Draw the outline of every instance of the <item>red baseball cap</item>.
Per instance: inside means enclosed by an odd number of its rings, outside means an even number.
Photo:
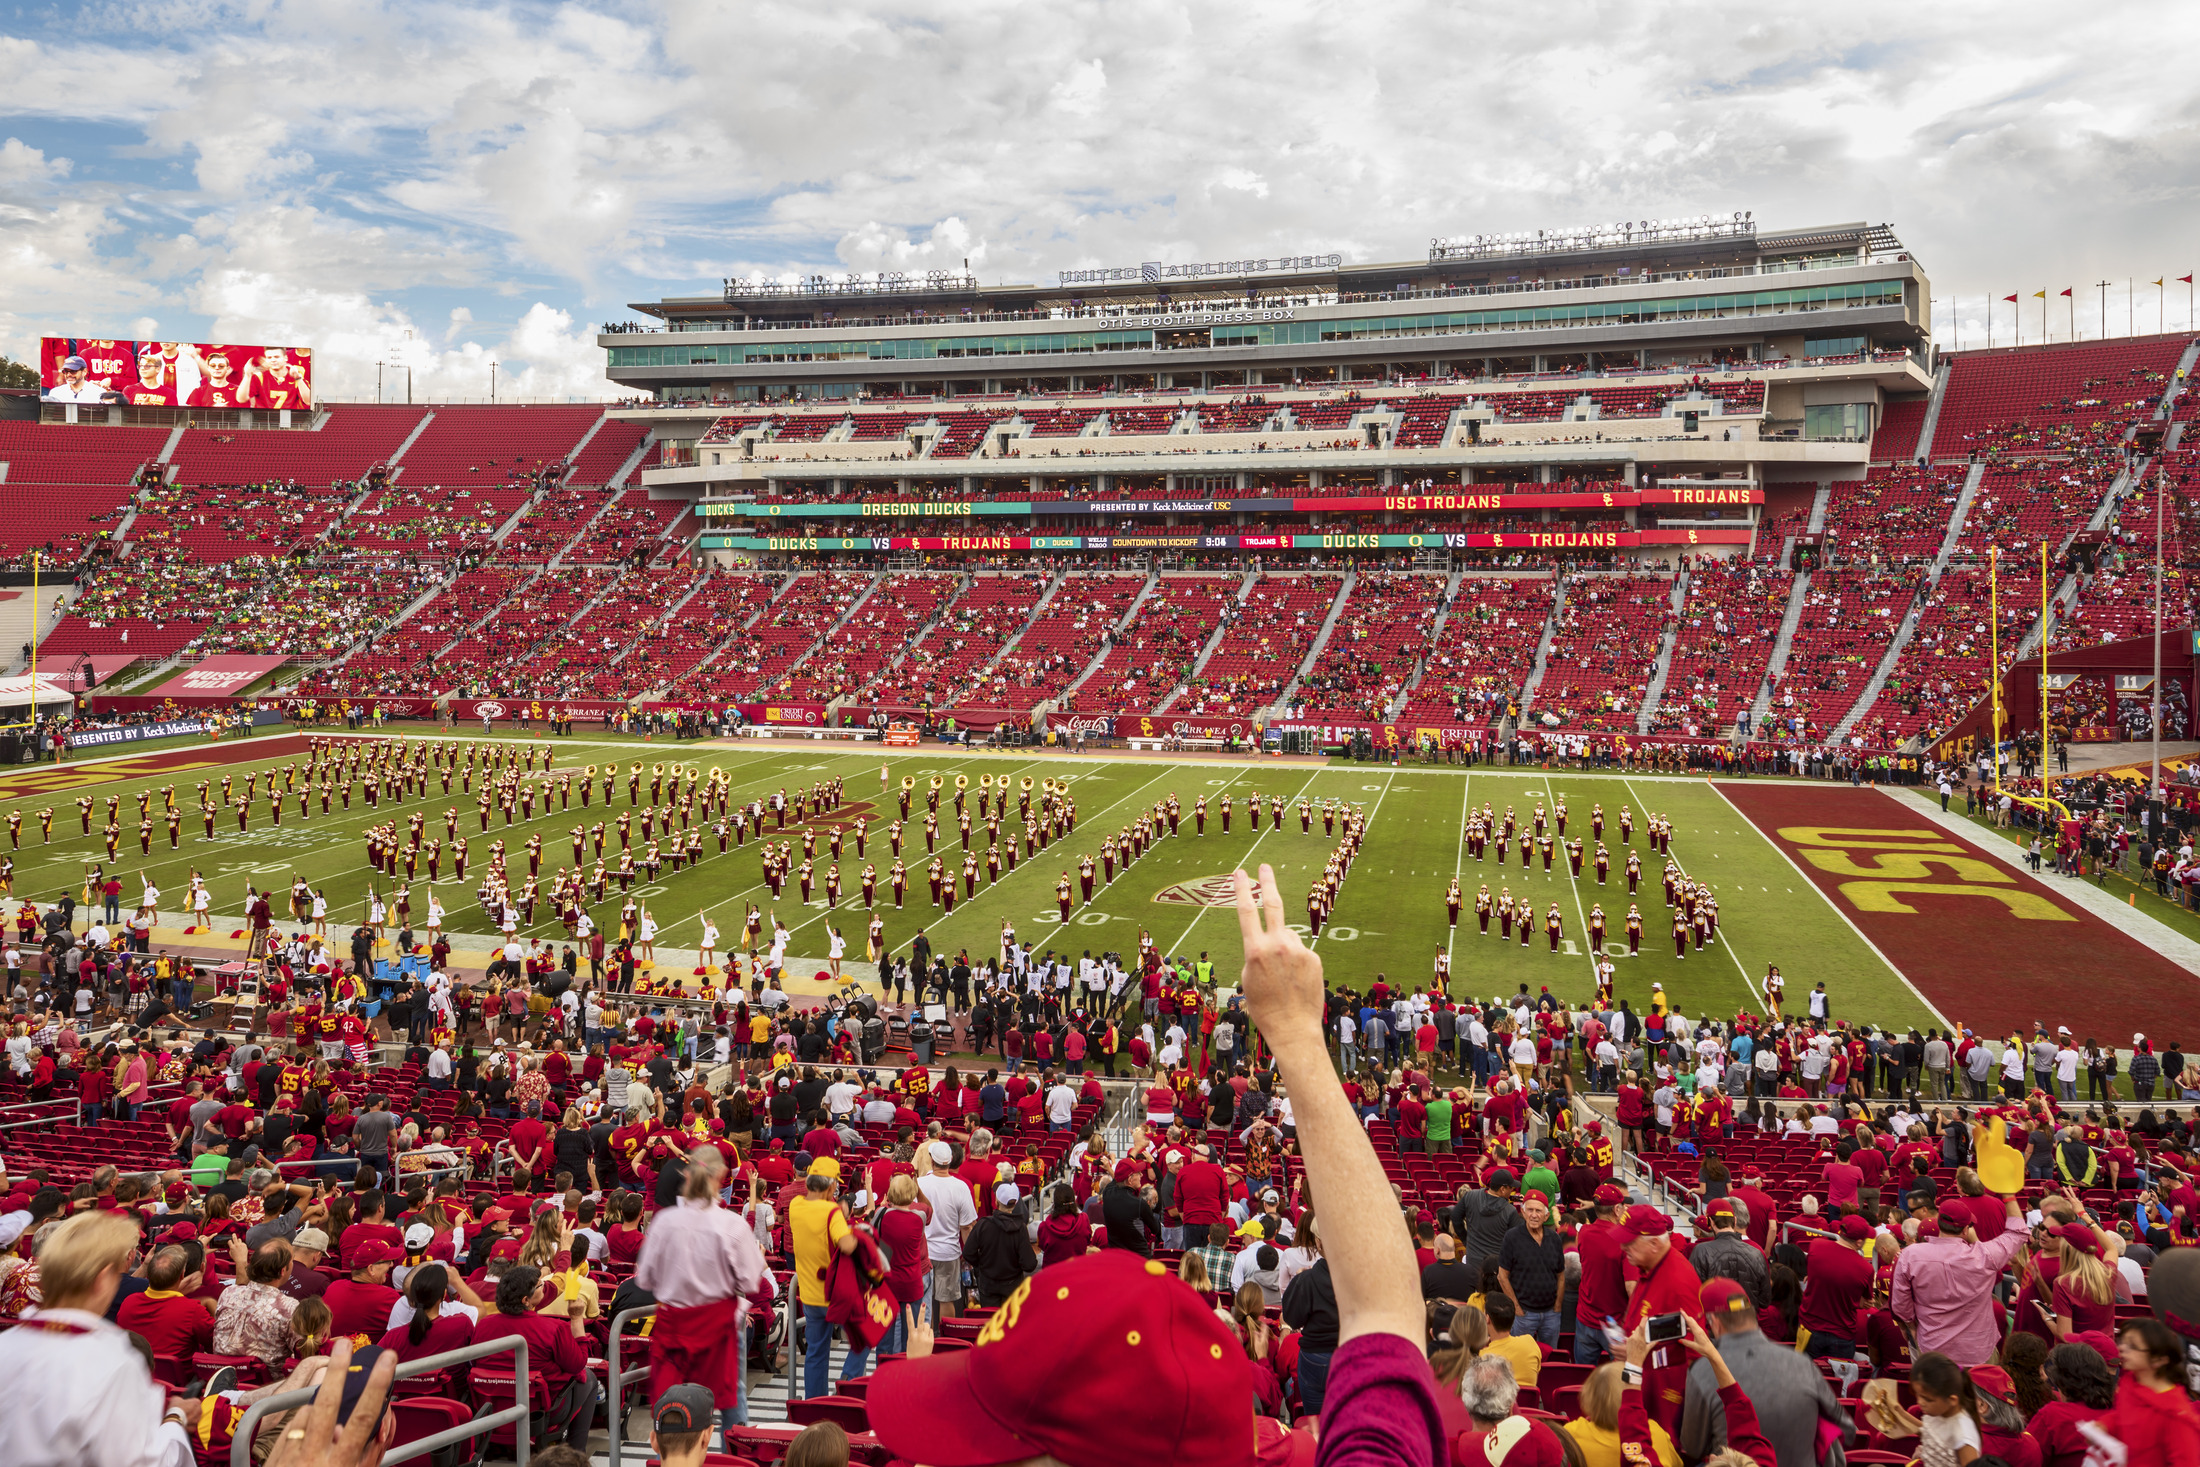
[[[2105,1249],[2094,1229],[2082,1223],[2070,1223],[2058,1226],[2050,1230],[2051,1234],[2080,1252],[2095,1257],[2105,1257]]]
[[[1738,1309],[1751,1307],[1751,1302],[1746,1291],[1738,1282],[1722,1277],[1715,1277],[1702,1283],[1699,1296],[1702,1307],[1707,1317],[1715,1316]]]
[[[1671,1217],[1650,1204],[1636,1204],[1617,1220],[1624,1246],[1643,1236],[1662,1236],[1670,1233],[1674,1222]]]
[[[1862,1241],[1873,1238],[1876,1234],[1876,1230],[1869,1220],[1858,1214],[1852,1213],[1845,1216],[1840,1220],[1839,1231],[1842,1237],[1856,1241]]]
[[[972,1349],[895,1362],[879,1371],[869,1393],[874,1432],[896,1456],[941,1467],[985,1467],[1049,1454],[1074,1467],[1116,1467],[1124,1461],[1193,1461],[1225,1467],[1254,1467],[1256,1436],[1242,1348],[1205,1300],[1171,1275],[1165,1264],[1113,1250],[1057,1265],[1027,1279],[984,1327]]]
[[[1619,1188],[1609,1182],[1599,1186],[1593,1195],[1593,1201],[1600,1206],[1618,1206],[1626,1201],[1626,1194]]]

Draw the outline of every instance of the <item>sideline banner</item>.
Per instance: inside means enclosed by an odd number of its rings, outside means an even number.
[[[1478,533],[1418,533],[1212,534],[1160,531],[1078,536],[986,535],[906,536],[756,535],[704,532],[699,548],[782,553],[869,553],[893,550],[961,552],[1037,551],[1042,552],[1091,552],[1153,550],[1310,550],[1477,549],[1514,550],[1630,549],[1653,545],[1747,545],[1754,534],[1750,525],[1638,530],[1545,530]]]
[[[109,728],[90,728],[71,731],[68,735],[68,744],[72,750],[207,732],[213,725],[202,719],[183,719],[170,721]]]
[[[1382,512],[1432,513],[1529,509],[1623,509],[1644,506],[1746,506],[1764,503],[1764,490],[1747,486],[1683,485],[1635,490],[1616,484],[1570,491],[1548,490],[1508,491],[1501,486],[1435,486],[1423,493],[1289,497],[1072,499],[868,500],[805,501],[765,500],[751,504],[706,502],[697,507],[703,518],[803,519],[816,518],[910,519],[1032,515],[1118,518],[1123,516],[1224,513],[1349,513]]]

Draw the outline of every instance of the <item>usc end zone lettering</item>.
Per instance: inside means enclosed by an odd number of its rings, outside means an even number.
[[[2011,872],[1987,860],[1962,854],[1965,847],[1946,841],[1937,830],[1876,827],[1791,826],[1778,828],[1777,835],[1816,869],[1843,879],[1834,887],[1842,898],[1862,912],[1919,914],[1919,908],[1903,900],[1905,896],[1970,896],[2002,902],[2011,917],[2035,921],[2070,922],[2077,919],[2040,896],[2019,888]]]
[[[2086,1033],[2200,1031],[2200,985],[2188,969],[2140,935],[2074,899],[2076,884],[2050,884],[1997,855],[1966,827],[1943,825],[1923,809],[1922,790],[1899,796],[1868,786],[1719,780],[1714,786],[1767,841],[1785,855],[1814,892],[1842,917],[1946,1019],[1992,1028],[2036,1020]],[[1767,882],[1774,911],[1817,898]]]

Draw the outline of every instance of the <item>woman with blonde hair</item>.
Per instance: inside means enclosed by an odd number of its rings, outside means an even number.
[[[1197,1251],[1185,1252],[1179,1263],[1178,1276],[1197,1293],[1211,1296],[1215,1290],[1204,1260]]]
[[[2049,1327],[2059,1341],[2076,1333],[2113,1330],[2115,1315],[2115,1271],[2107,1259],[2107,1246],[2099,1232],[2087,1223],[2071,1222],[2049,1230],[2060,1266],[2052,1288]]]
[[[1432,1352],[1430,1364],[1440,1384],[1457,1391],[1467,1363],[1486,1347],[1491,1336],[1486,1316],[1474,1305],[1460,1305],[1451,1313],[1445,1333],[1450,1343]]]
[[[1617,1362],[1606,1362],[1595,1370],[1581,1387],[1578,1416],[1561,1427],[1580,1449],[1585,1467],[1625,1467],[1626,1462],[1619,1435],[1619,1413],[1622,1389],[1622,1366]],[[1666,1429],[1653,1421],[1651,1428],[1655,1454],[1660,1467],[1681,1467],[1681,1460]]]

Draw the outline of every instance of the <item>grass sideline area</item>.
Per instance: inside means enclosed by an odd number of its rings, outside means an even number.
[[[1600,902],[1607,918],[1620,996],[1643,1008],[1656,981],[1691,1014],[1760,1010],[1764,967],[1778,963],[1789,984],[1789,1007],[1824,979],[1842,1016],[1905,1026],[1932,1022],[1929,1011],[1870,947],[1708,781],[1691,777],[1431,765],[1176,762],[1043,752],[967,754],[947,747],[853,752],[842,745],[532,737],[427,731],[415,724],[370,737],[549,746],[558,771],[616,760],[723,768],[737,802],[840,777],[848,802],[827,818],[843,825],[866,813],[890,949],[901,952],[921,925],[939,952],[996,953],[1004,919],[1040,950],[1135,952],[1140,932],[1186,958],[1205,951],[1224,974],[1241,965],[1238,931],[1222,879],[1239,865],[1272,864],[1295,917],[1337,838],[1298,829],[1297,798],[1361,806],[1369,832],[1318,947],[1332,982],[1363,989],[1379,975],[1415,986],[1431,980],[1438,951],[1451,953],[1454,995],[1511,993],[1520,983],[1580,1001],[1593,993],[1586,914]],[[127,746],[113,757],[37,767],[43,778],[97,781],[0,798],[27,815],[14,888],[37,901],[80,888],[86,862],[104,856],[101,813],[83,837],[73,803],[79,793],[122,795],[125,836],[119,867],[127,894],[149,875],[172,913],[193,870],[211,883],[216,914],[241,913],[247,884],[285,889],[297,875],[329,896],[332,934],[360,918],[371,882],[363,833],[369,824],[423,809],[436,836],[450,807],[473,848],[464,884],[445,866],[437,889],[453,934],[492,932],[473,894],[491,840],[504,839],[510,869],[524,876],[526,837],[544,838],[543,882],[569,862],[572,826],[605,819],[602,802],[550,811],[481,833],[471,799],[431,778],[429,799],[336,809],[269,827],[263,797],[243,835],[227,813],[206,839],[196,809],[197,780],[264,770],[303,760],[288,734],[268,729],[255,740],[204,741],[163,757],[202,766],[166,772],[131,768],[152,746]],[[944,780],[940,853],[961,863],[951,801],[956,778],[985,776],[1066,780],[1078,806],[1079,828],[945,914],[929,903],[921,815],[930,778]],[[703,861],[635,889],[661,922],[660,946],[695,948],[706,911],[731,944],[747,901],[783,916],[793,933],[790,955],[823,958],[832,924],[860,958],[866,929],[852,839],[842,857],[843,903],[828,912],[820,889],[805,908],[792,885],[776,905],[763,882],[756,838],[720,854],[707,832]],[[1469,857],[1462,837],[1469,808],[1515,809],[1525,825],[1535,804],[1570,805],[1569,834],[1587,838],[1591,806],[1604,805],[1613,873],[1602,889],[1593,881],[1593,846],[1576,881],[1561,851],[1550,872]],[[1054,905],[1055,879],[1100,841],[1173,792],[1185,809],[1180,829],[1074,909],[1065,933]],[[1676,960],[1646,816],[1654,810],[1674,823],[1673,858],[1712,888],[1721,905],[1721,940]],[[1472,905],[1482,883],[1534,901],[1539,917],[1530,946],[1478,935]],[[1626,958],[1621,805],[1633,808],[1646,933],[1641,957]],[[151,855],[138,853],[135,794],[174,783],[185,820],[180,850],[157,824]],[[905,907],[892,908],[887,833],[903,776],[918,780],[902,854],[911,878]],[[1253,791],[1286,799],[1284,828],[1249,826],[1243,801]],[[1238,806],[1228,835],[1211,812],[1205,835],[1194,835],[1193,805],[1229,794]],[[1555,902],[1566,927],[1561,953],[1550,953],[1539,918]],[[1458,932],[1448,929],[1443,897],[1455,873],[1466,897]],[[563,938],[556,916],[539,907],[531,936]],[[55,841],[37,840],[36,809],[55,807]],[[425,927],[425,870],[414,884],[414,925]],[[594,914],[616,929],[617,883]],[[623,773],[610,810],[629,811]],[[972,837],[983,858],[983,823]]]

